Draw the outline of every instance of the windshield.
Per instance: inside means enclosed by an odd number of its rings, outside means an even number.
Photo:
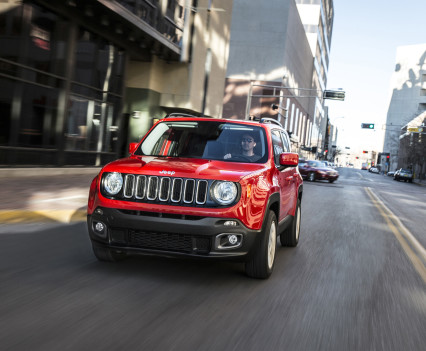
[[[325,164],[319,161],[308,161],[308,163],[310,166],[311,167],[319,168],[324,167],[326,167]]]
[[[261,127],[216,121],[167,121],[167,120],[156,125],[134,153],[136,155],[156,156],[165,157],[180,157],[199,158],[213,160],[221,160],[235,162],[252,162],[263,163],[267,161],[268,155],[266,137],[265,131]]]

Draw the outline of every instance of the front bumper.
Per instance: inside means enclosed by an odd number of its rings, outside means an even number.
[[[339,177],[339,175],[333,174],[333,175],[321,173],[317,173],[317,179],[320,180],[329,180],[336,181]]]
[[[118,252],[130,254],[151,254],[165,256],[183,256],[234,259],[243,261],[250,257],[254,248],[259,244],[261,231],[249,229],[236,219],[228,218],[170,215],[163,213],[123,210],[102,207],[95,210],[92,215],[87,215],[87,220],[89,235],[93,245],[112,249]],[[103,232],[96,229],[96,223],[102,223],[104,227]],[[237,225],[225,225],[231,220]]]

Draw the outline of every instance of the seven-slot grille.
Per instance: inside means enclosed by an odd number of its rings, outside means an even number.
[[[145,202],[145,201],[162,202],[176,204],[205,204],[207,200],[208,189],[209,185],[207,180],[153,176],[127,174],[124,176],[123,197],[127,199]]]

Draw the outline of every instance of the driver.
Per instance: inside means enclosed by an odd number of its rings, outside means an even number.
[[[262,158],[254,153],[254,148],[256,145],[256,143],[253,135],[249,133],[244,133],[241,139],[241,156],[250,161],[251,162],[255,162]],[[224,159],[228,159],[232,157],[233,156],[229,153],[224,156]],[[236,158],[240,155],[235,155]]]

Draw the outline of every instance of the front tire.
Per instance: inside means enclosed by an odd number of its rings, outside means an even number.
[[[301,214],[301,202],[298,198],[295,213],[295,215],[290,226],[283,231],[280,235],[280,241],[282,246],[286,246],[293,247],[297,246],[299,239],[300,232]]]
[[[273,211],[269,211],[266,225],[262,235],[260,244],[257,248],[251,260],[245,263],[245,270],[247,275],[254,278],[265,279],[269,277],[272,273],[275,261],[277,233],[277,222],[276,217]]]

